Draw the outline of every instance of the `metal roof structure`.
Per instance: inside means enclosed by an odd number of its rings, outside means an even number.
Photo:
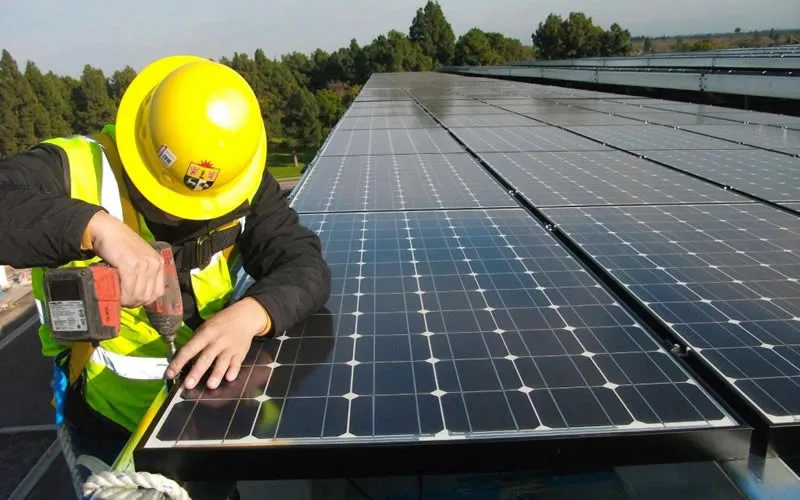
[[[764,435],[779,454],[797,452],[800,415],[800,119],[726,109],[439,73],[374,74],[325,142],[290,197],[302,223],[317,233],[333,275],[332,294],[324,309],[273,339],[254,343],[238,380],[215,390],[174,388],[139,443],[134,457],[138,467],[184,479],[281,477],[487,470],[511,464],[549,467],[745,457]]]
[[[800,44],[773,47],[723,50],[699,52],[660,53],[627,57],[596,57],[568,60],[544,60],[522,61],[496,66],[446,66],[442,71],[456,74],[495,77],[529,78],[545,80],[634,87],[704,92],[787,99],[800,99]]]

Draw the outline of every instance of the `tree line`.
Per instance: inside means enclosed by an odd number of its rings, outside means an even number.
[[[724,33],[711,33],[669,37],[665,35],[660,37],[643,36],[639,37],[632,37],[631,41],[635,52],[647,53],[670,52],[690,52],[737,48],[753,48],[780,45],[789,45],[800,44],[800,30],[795,29],[779,30],[774,29],[745,32],[738,26],[732,32]]]

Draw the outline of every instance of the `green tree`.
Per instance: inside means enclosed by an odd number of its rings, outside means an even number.
[[[287,137],[286,144],[293,148],[302,147],[318,147],[322,139],[322,126],[319,119],[320,111],[316,98],[307,88],[299,87],[294,91],[289,99],[286,113],[283,118],[283,124]]]
[[[113,73],[109,83],[109,94],[117,106],[119,106],[123,94],[136,76],[136,72],[131,66],[126,66],[122,70],[118,70]]]
[[[598,55],[607,57],[616,56],[627,56],[631,50],[631,33],[627,30],[623,30],[617,23],[613,23],[610,27],[608,31],[603,32],[600,38],[600,46]]]
[[[316,98],[319,111],[319,120],[323,128],[323,135],[327,135],[330,129],[332,128],[345,112],[345,107],[340,96],[331,87],[317,91]]]
[[[46,110],[39,102],[33,90],[24,75],[20,72],[16,61],[7,50],[3,50],[0,59],[0,146],[0,154],[6,155],[13,154],[31,147],[42,138],[49,134],[49,122]]]
[[[418,9],[410,27],[408,38],[420,47],[422,54],[431,58],[435,66],[450,64],[454,56],[455,44],[455,35],[451,26],[447,20],[441,7],[436,1],[429,0],[423,8]]]
[[[498,55],[491,43],[489,37],[481,30],[477,28],[473,28],[458,39],[455,46],[455,52],[453,64],[475,66],[500,64],[504,61],[502,57]]]
[[[500,33],[494,32],[486,32],[485,34],[493,51],[495,52],[502,63],[534,59],[535,55],[534,50],[530,47],[524,46],[520,40],[508,37]]]
[[[571,12],[566,20],[561,24],[560,31],[561,44],[563,51],[562,57],[570,59],[587,57],[599,55],[603,36],[603,29],[594,25],[591,18],[580,12]]]
[[[64,97],[64,93],[62,89],[62,81],[51,71],[44,76],[33,61],[28,61],[25,70],[25,77],[36,95],[39,102],[43,106],[48,119],[48,131],[37,138],[42,139],[48,136],[60,137],[71,133],[71,122],[72,118],[71,105]]]
[[[101,69],[93,67],[87,64],[84,68],[79,84],[73,93],[73,105],[75,110],[73,128],[79,133],[85,134],[98,132],[105,124],[114,122],[116,114],[116,106],[114,101],[108,94],[108,82]]]
[[[558,59],[565,56],[565,51],[562,41],[562,27],[564,20],[558,15],[550,13],[544,22],[540,22],[537,29],[532,35],[533,44],[538,50],[539,57],[548,60]]]

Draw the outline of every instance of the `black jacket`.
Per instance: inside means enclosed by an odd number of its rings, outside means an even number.
[[[205,222],[183,221],[178,224],[162,221],[149,212],[146,201],[133,189],[131,195],[133,203],[144,216],[155,238],[175,245],[177,259],[182,243],[194,240],[209,227],[218,227],[221,223],[246,215],[245,229],[238,241],[244,269],[256,281],[244,295],[257,299],[270,314],[273,325],[270,334],[283,332],[322,307],[329,297],[331,282],[330,269],[322,257],[320,241],[316,234],[300,224],[298,215],[281,195],[279,183],[266,170],[253,205],[219,219]],[[54,145],[42,144],[20,154],[0,160],[0,263],[18,268],[40,266],[53,267],[88,257],[80,249],[80,241],[88,222],[102,207],[70,198],[69,168],[64,151]],[[192,295],[188,271],[181,275],[186,323],[195,328],[202,322],[197,313]]]

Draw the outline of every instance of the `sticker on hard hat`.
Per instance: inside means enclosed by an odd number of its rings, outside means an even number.
[[[219,174],[219,169],[213,167],[212,162],[205,161],[198,163],[191,162],[184,175],[184,184],[189,188],[195,191],[201,191],[211,187]]]
[[[177,158],[173,152],[169,149],[167,145],[161,145],[157,153],[160,160],[165,166],[166,168],[170,168],[177,160]]]

